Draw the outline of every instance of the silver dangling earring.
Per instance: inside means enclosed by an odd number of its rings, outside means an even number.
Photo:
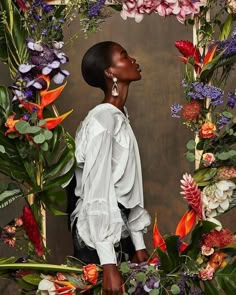
[[[117,82],[117,78],[115,77],[113,77],[113,81],[112,92],[112,96],[117,97],[119,95]]]

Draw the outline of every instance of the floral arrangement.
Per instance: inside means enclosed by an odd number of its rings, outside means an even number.
[[[175,0],[153,1],[149,0],[129,1],[85,1],[81,0],[65,1],[34,0],[2,0],[0,4],[1,19],[0,24],[0,60],[8,64],[13,82],[9,88],[12,93],[12,99],[6,86],[0,86],[0,172],[6,176],[6,181],[0,182],[0,208],[4,208],[17,200],[24,199],[26,204],[21,215],[0,228],[0,240],[12,247],[17,247],[27,253],[27,258],[16,258],[12,257],[0,259],[0,275],[17,281],[25,294],[77,294],[90,289],[95,294],[101,294],[102,267],[92,264],[84,265],[74,257],[68,257],[64,265],[46,264],[47,251],[43,226],[44,210],[49,210],[56,215],[65,214],[59,210],[66,198],[62,188],[72,177],[74,170],[74,142],[70,135],[62,128],[61,123],[72,111],[59,115],[54,103],[65,87],[69,73],[65,67],[69,60],[63,50],[63,27],[71,22],[78,14],[84,33],[94,32],[110,13],[108,6],[120,10],[122,18],[134,17],[137,22],[141,21],[145,14],[156,13],[162,16],[174,15],[178,21],[193,24],[197,27],[195,44],[187,40],[176,41],[175,45],[181,54],[180,60],[185,66],[185,74],[182,82],[186,102],[174,104],[171,108],[172,117],[180,119],[193,133],[193,138],[187,144],[186,159],[197,164],[193,175],[185,173],[181,182],[181,193],[188,205],[188,209],[177,225],[174,234],[164,236],[160,233],[156,219],[153,227],[153,241],[154,249],[146,263],[138,264],[124,261],[119,267],[123,276],[126,294],[178,294],[183,295],[222,294],[222,288],[226,294],[235,294],[236,242],[235,234],[222,226],[217,217],[236,207],[236,153],[235,149],[236,119],[233,112],[236,102],[236,93],[234,89],[225,94],[228,79],[236,61],[236,36],[234,26],[236,8],[234,1],[226,0],[218,2],[214,0],[203,1]],[[213,8],[214,13],[209,20],[209,13]]]

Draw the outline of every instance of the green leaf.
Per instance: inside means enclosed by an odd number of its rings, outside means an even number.
[[[13,190],[7,190],[1,193],[0,196],[0,208],[3,208],[9,205],[18,198],[22,196],[21,190],[19,189],[15,189]]]
[[[172,270],[173,268],[174,270],[179,263],[179,258],[178,245],[179,237],[174,235],[167,237],[165,240],[167,248],[167,251],[169,258]]]
[[[2,145],[0,145],[0,153],[6,153],[5,147]]]
[[[156,251],[160,260],[160,265],[161,263],[160,269],[165,271],[170,272],[172,270],[171,266],[171,262],[168,255],[167,254],[167,253],[159,248],[156,248]]]
[[[189,140],[186,146],[189,150],[194,150],[196,146],[196,144],[195,140]]]
[[[41,128],[37,126],[30,126],[28,129],[28,133],[30,133],[34,134],[39,132],[40,130],[41,132]]]
[[[43,144],[41,143],[45,142],[46,139],[45,136],[41,133],[33,137],[34,142],[37,144]]]
[[[46,142],[47,141],[43,142],[40,146],[41,149],[46,152],[48,151],[49,147],[48,143]]]
[[[204,294],[207,295],[215,295],[219,294],[218,295],[222,294],[220,290],[219,292],[216,287],[214,285],[214,280],[212,281],[203,281],[204,283]]]
[[[51,131],[47,129],[43,129],[43,135],[44,135],[46,140],[50,140],[53,136],[53,135],[52,131]]]
[[[233,116],[234,115],[230,112],[225,111],[221,114],[224,114],[222,115],[228,118],[232,118]]]
[[[23,276],[22,278],[25,282],[30,284],[33,285],[38,286],[39,283],[42,279],[40,275],[41,274],[38,274],[34,273],[36,274],[31,274]]]
[[[11,77],[14,79],[18,70],[18,66],[23,63],[25,63],[28,57],[28,52],[26,47],[26,43],[25,41],[28,35],[23,23],[21,17],[20,13],[13,2],[8,0],[0,0],[0,10],[4,12],[5,16],[2,22],[3,26],[0,30],[0,38],[1,43],[0,58],[2,58],[2,61],[8,63],[10,69]],[[7,48],[7,54],[5,53]]]
[[[146,277],[145,273],[141,272],[138,272],[135,277],[138,282],[144,282],[145,281]]]
[[[174,284],[171,286],[171,290],[170,290],[172,294],[179,294],[180,293],[180,289],[178,285]]]
[[[202,168],[200,169],[195,171],[193,176],[194,180],[198,183],[205,182],[211,179],[215,176],[217,172],[217,168]]]
[[[120,266],[120,271],[124,274],[129,273],[130,272],[130,268],[127,262],[122,262]]]
[[[195,154],[191,152],[188,151],[186,154],[186,159],[190,162],[194,162],[195,160]]]
[[[151,295],[159,295],[160,293],[159,289],[153,289],[148,293]]]
[[[227,39],[230,33],[232,25],[233,17],[232,19],[232,14],[229,13],[226,19],[222,28],[221,33],[219,37],[219,40],[223,40]]]
[[[26,121],[22,120],[18,122],[15,124],[16,131],[17,130],[20,134],[24,134],[28,133],[28,129],[30,128],[30,124]]]
[[[230,154],[227,152],[223,152],[221,153],[217,153],[216,156],[219,160],[228,160],[230,158]]]
[[[43,264],[37,263],[3,263],[5,264],[0,264],[0,270],[6,270],[19,269],[38,270],[50,271],[61,272],[67,272],[82,273],[82,268],[73,267],[69,267],[64,265],[46,264],[42,263]]]
[[[10,107],[11,103],[10,105],[9,93],[7,87],[3,86],[0,86],[0,109],[6,119],[7,119],[8,115],[9,117],[10,111]],[[1,48],[1,43],[0,46]]]

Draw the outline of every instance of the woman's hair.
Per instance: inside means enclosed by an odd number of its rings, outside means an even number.
[[[104,71],[112,65],[112,55],[111,50],[113,46],[117,44],[117,43],[110,41],[103,41],[105,42],[101,42],[94,45],[90,48],[88,50],[85,54],[82,60],[81,69],[84,80],[91,86],[95,87],[100,88],[104,91],[106,91],[106,84],[105,75]]]

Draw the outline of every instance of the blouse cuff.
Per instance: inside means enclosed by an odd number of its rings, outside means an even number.
[[[96,242],[95,244],[96,250],[98,254],[100,262],[101,265],[108,264],[116,264],[117,266],[117,260],[115,251],[114,246],[111,242]]]
[[[143,237],[143,232],[141,231],[137,231],[135,232],[131,232],[131,238],[134,245],[136,251],[143,249],[147,249],[146,248]]]

